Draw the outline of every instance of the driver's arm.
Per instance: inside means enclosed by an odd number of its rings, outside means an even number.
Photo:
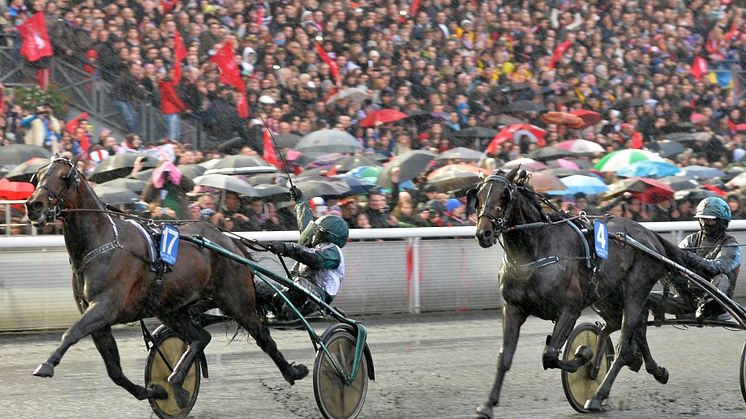
[[[707,276],[711,277],[720,274],[727,274],[734,271],[740,267],[741,261],[740,246],[733,240],[728,243],[724,244],[714,259],[706,259],[699,256],[692,252],[685,252],[684,260],[686,265],[699,273],[703,273]]]
[[[310,248],[294,243],[286,243],[284,254],[293,259],[313,269],[334,269],[340,266],[341,258],[338,248],[331,244]]]

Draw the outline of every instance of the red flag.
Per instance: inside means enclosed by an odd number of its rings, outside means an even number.
[[[248,118],[250,114],[249,110],[248,101],[245,91],[245,88],[239,92],[239,96],[236,105],[238,115],[242,118]]]
[[[707,62],[702,56],[696,56],[691,65],[691,73],[694,78],[698,81],[700,81],[704,74],[708,73],[708,67]]]
[[[342,83],[340,79],[339,69],[335,61],[330,58],[328,54],[318,42],[314,42],[315,47],[319,55],[323,61],[329,65],[333,76],[338,84]]]
[[[257,10],[256,14],[257,24],[260,28],[263,26],[264,22],[263,23],[264,17],[263,13],[264,9],[263,7],[258,7]]]
[[[241,91],[245,91],[245,84],[241,76],[235,59],[235,55],[233,45],[231,41],[226,41],[222,48],[217,51],[210,59],[218,65],[221,74],[220,78],[220,82],[235,87]]]
[[[281,168],[281,165],[277,157],[276,153],[269,129],[265,127],[264,129],[263,142],[263,158],[268,162],[277,168]]]
[[[163,14],[165,14],[171,11],[176,5],[178,1],[179,0],[161,0],[160,2],[163,9]]]
[[[4,93],[4,88],[2,84],[0,84],[0,114],[5,114],[5,110]]]
[[[69,121],[65,126],[65,130],[70,133],[74,135],[81,119],[89,120],[89,115],[87,112],[83,112],[78,115],[74,118]]]
[[[643,138],[642,134],[638,131],[635,131],[632,136],[630,146],[630,148],[635,149],[642,149],[643,147]]]
[[[563,42],[556,47],[548,64],[549,68],[555,68],[557,62],[572,44],[569,40]]]
[[[410,8],[410,15],[412,16],[416,16],[416,14],[419,8],[420,0],[413,0],[413,1]]]
[[[179,83],[182,75],[181,62],[185,59],[187,55],[187,51],[183,42],[183,40],[177,28],[174,35],[174,70],[173,75],[174,83],[177,84]]]
[[[327,172],[326,176],[329,177],[333,176],[337,174],[337,170],[338,166],[336,165],[335,165]]]
[[[44,57],[48,57],[53,55],[51,43],[49,39],[44,14],[43,12],[38,12],[21,24],[17,26],[18,31],[21,35],[22,41],[20,52],[22,56],[31,62],[37,61]]]
[[[167,115],[184,112],[188,109],[182,101],[176,92],[175,87],[175,82],[169,81],[159,81],[158,85],[161,95],[161,107],[162,113]]]

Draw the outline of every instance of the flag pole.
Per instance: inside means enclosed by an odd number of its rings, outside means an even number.
[[[291,177],[287,169],[287,165],[282,153],[279,152],[279,148],[272,132],[265,120],[261,114],[258,114],[259,118],[262,122],[265,128],[269,134],[276,149],[279,155],[283,165],[283,169],[287,176],[288,176],[288,180],[291,187],[294,187]]]

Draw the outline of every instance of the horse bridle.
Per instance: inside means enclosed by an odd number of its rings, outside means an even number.
[[[46,210],[47,216],[54,220],[58,217],[62,211],[65,199],[70,190],[78,184],[79,180],[75,166],[71,160],[62,157],[58,157],[53,160],[46,166],[45,179],[50,173],[55,164],[59,162],[63,162],[69,165],[70,169],[63,179],[66,181],[66,185],[61,194],[59,194],[53,191],[44,183],[39,186],[47,192],[48,209]],[[39,171],[44,170],[43,166]]]
[[[483,180],[482,184],[489,183],[489,189],[487,193],[488,197],[492,192],[492,188],[495,182],[501,182],[506,185],[507,189],[509,192],[508,202],[503,212],[502,208],[499,205],[495,206],[484,204],[477,214],[477,221],[483,217],[487,218],[491,223],[494,230],[498,233],[502,231],[506,226],[507,222],[507,215],[511,212],[514,205],[514,201],[516,190],[516,185],[503,176],[495,175],[491,175]],[[498,218],[494,216],[495,210],[500,210],[503,216]]]

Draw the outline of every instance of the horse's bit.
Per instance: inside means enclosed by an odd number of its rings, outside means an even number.
[[[493,206],[485,204],[477,214],[477,220],[483,217],[488,219],[498,234],[504,229],[507,223],[507,217],[512,210],[514,203],[516,189],[516,185],[515,185],[502,176],[493,175],[486,178],[483,183],[489,182],[489,189],[486,195],[490,196],[495,181],[499,181],[505,184],[509,192],[508,204],[503,212],[500,206]],[[496,210],[500,210],[503,216],[503,217],[496,218],[494,214]]]
[[[42,184],[39,186],[47,192],[48,208],[46,212],[48,217],[54,220],[61,214],[65,198],[72,187],[77,185],[79,181],[75,167],[71,161],[67,159],[59,157],[49,163],[45,176],[48,176],[55,162],[63,162],[69,165],[70,169],[64,178],[68,183],[61,194],[56,193],[49,188],[46,184]],[[52,200],[54,197],[54,205],[52,205]],[[73,185],[68,184],[72,180]]]

